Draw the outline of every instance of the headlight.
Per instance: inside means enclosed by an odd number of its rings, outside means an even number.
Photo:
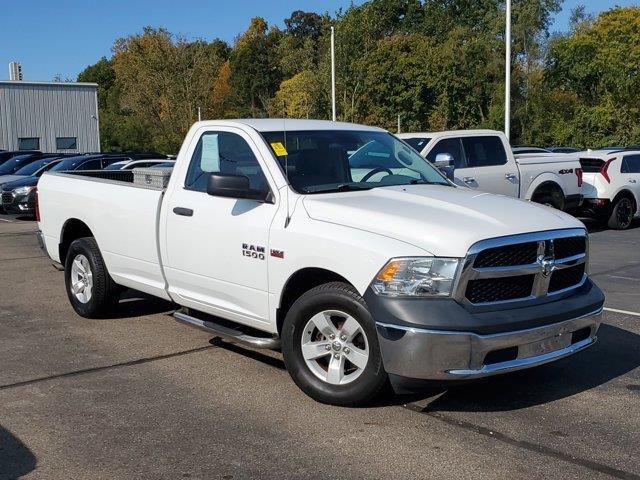
[[[408,258],[398,258],[390,260],[378,274],[372,283],[372,287],[377,294],[391,296],[430,296],[445,297],[451,295],[459,260],[455,258],[423,257],[412,257]]]
[[[18,196],[19,195],[26,195],[28,194],[36,188],[35,186],[23,186],[25,187],[20,187],[13,190],[14,195]]]

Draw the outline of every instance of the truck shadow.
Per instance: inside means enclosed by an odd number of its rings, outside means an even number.
[[[429,392],[430,397],[436,397],[424,407],[424,411],[495,412],[517,410],[572,396],[596,387],[623,375],[640,366],[640,336],[626,330],[609,325],[603,324],[600,328],[596,345],[572,357],[533,369],[445,388],[441,387]],[[633,385],[628,385],[629,390],[633,390]]]
[[[543,404],[572,396],[599,386],[623,375],[640,366],[640,335],[604,323],[600,328],[596,345],[573,356],[554,363],[523,371],[486,379],[455,384],[447,383],[436,385],[412,395],[396,395],[389,389],[369,407],[375,408],[427,401],[424,411],[440,411],[493,412],[517,410]],[[271,355],[213,338],[210,343],[227,350],[281,370],[286,370],[280,354]],[[627,385],[630,391],[640,391],[640,385]]]
[[[23,442],[4,427],[0,426],[0,480],[7,480],[19,478],[27,474],[36,468],[37,461],[36,457],[33,453]]]
[[[108,314],[102,317],[104,319],[122,319],[139,317],[163,313],[169,313],[179,308],[177,305],[172,303],[144,293],[132,290],[127,290],[121,294],[118,305]]]
[[[579,220],[582,221],[590,234],[610,230],[607,225],[606,221],[600,221],[590,218],[586,218],[578,217]],[[632,230],[636,229],[640,227],[640,219],[635,219],[632,223],[628,230]]]

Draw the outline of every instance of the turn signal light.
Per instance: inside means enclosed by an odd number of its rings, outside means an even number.
[[[390,281],[394,279],[400,268],[402,263],[398,260],[392,260],[378,273],[377,279],[381,281]]]

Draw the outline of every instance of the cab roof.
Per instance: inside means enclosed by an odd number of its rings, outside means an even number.
[[[386,131],[380,128],[351,123],[341,122],[335,122],[327,120],[292,119],[272,118],[267,119],[242,119],[220,120],[208,120],[197,122],[194,126],[212,127],[217,126],[247,126],[252,128],[259,132],[277,132],[285,130],[290,131],[335,130],[370,131]]]
[[[499,135],[503,133],[497,130],[481,129],[470,129],[468,130],[451,130],[447,131],[425,132],[408,132],[404,133],[396,134],[397,137],[402,138],[422,138],[438,136],[451,135],[463,136],[486,135]]]

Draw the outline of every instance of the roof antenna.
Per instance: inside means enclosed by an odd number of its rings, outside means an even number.
[[[286,206],[286,216],[284,226],[284,228],[287,228],[290,222],[291,218],[289,203],[289,197],[290,183],[288,175],[289,172],[288,167],[288,158],[287,141],[286,118],[286,104],[283,100],[284,113],[283,118],[283,137],[285,153],[285,176],[287,181],[285,198]]]

